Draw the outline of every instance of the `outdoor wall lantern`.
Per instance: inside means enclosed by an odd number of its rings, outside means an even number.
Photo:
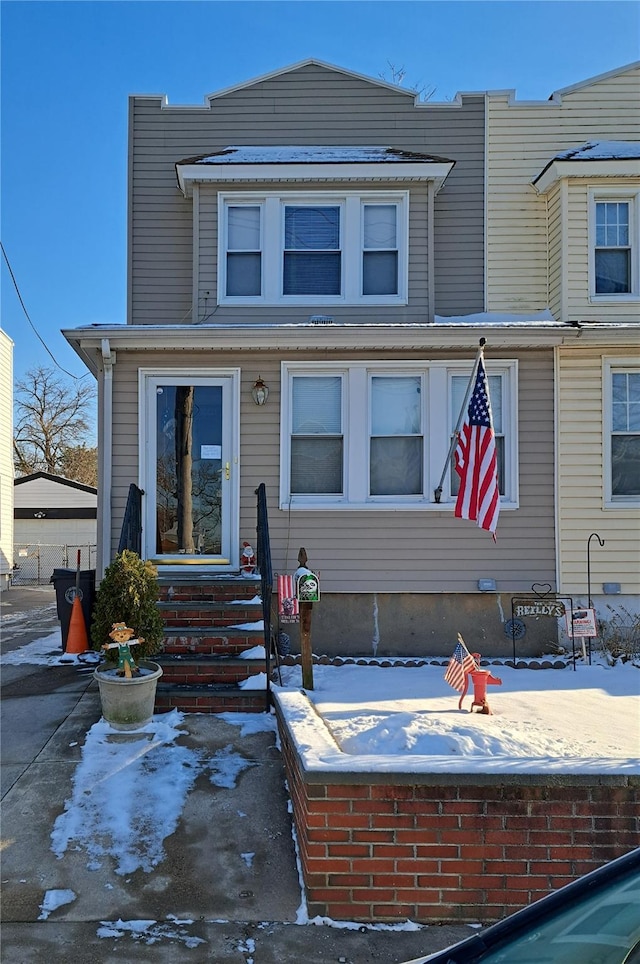
[[[260,375],[252,387],[251,394],[256,405],[263,406],[266,402],[269,394],[269,390]]]

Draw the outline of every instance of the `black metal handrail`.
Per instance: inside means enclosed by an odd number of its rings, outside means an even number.
[[[118,548],[118,554],[126,549],[134,551],[140,556],[141,552],[142,512],[142,497],[144,493],[136,484],[130,483]]]
[[[270,709],[270,680],[271,672],[270,667],[271,645],[271,616],[273,579],[265,484],[261,483],[256,490],[257,500],[257,537],[256,556],[261,582],[261,592],[266,659],[265,664],[267,681],[266,686],[266,710]]]

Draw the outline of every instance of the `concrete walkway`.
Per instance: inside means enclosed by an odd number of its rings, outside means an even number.
[[[213,786],[205,774],[199,776],[187,799],[176,831],[164,841],[166,856],[152,872],[117,875],[112,858],[91,869],[83,849],[69,849],[58,859],[51,849],[51,831],[72,792],[73,778],[89,728],[100,718],[99,696],[89,667],[64,666],[2,665],[2,768],[2,964],[122,962],[212,962],[242,964],[401,962],[441,948],[470,935],[468,927],[429,927],[414,931],[385,931],[304,923],[306,911],[298,873],[284,771],[274,732],[262,732],[241,736],[241,728],[213,715],[189,714],[184,716],[179,744],[211,755],[228,748],[248,762],[232,787]],[[3,655],[57,629],[53,591],[11,588],[0,596]],[[41,920],[45,894],[70,891],[75,896]],[[250,863],[241,857],[251,852]]]

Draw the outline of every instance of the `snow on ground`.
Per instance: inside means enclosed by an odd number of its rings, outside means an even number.
[[[117,733],[102,719],[90,728],[74,778],[71,798],[66,801],[63,813],[56,819],[51,836],[53,852],[61,859],[69,847],[79,848],[86,853],[88,869],[97,869],[108,856],[113,859],[116,873],[126,875],[139,869],[149,874],[164,858],[164,840],[175,831],[187,797],[200,773],[207,771],[212,784],[233,789],[239,775],[250,763],[229,746],[207,757],[200,752],[180,745],[178,739],[188,725],[188,715],[174,711],[155,716],[151,722],[135,732]],[[275,731],[275,717],[262,714],[222,714],[221,718],[242,727],[242,732]],[[155,816],[149,822],[149,812]]]
[[[494,715],[469,714],[471,695],[467,695],[462,711],[458,709],[459,694],[444,681],[444,665],[382,667],[374,664],[313,665],[314,690],[301,690],[301,666],[283,666],[283,685],[273,687],[309,766],[365,771],[377,768],[390,772],[582,772],[640,774],[640,670],[631,663],[610,666],[594,656],[593,666],[578,662],[577,668],[533,670],[491,666],[503,685],[489,686],[487,694]],[[248,762],[229,746],[210,755],[181,745],[179,738],[189,728],[189,715],[176,712],[157,715],[147,726],[132,734],[113,731],[102,719],[90,727],[74,777],[72,793],[51,832],[52,850],[60,859],[72,846],[86,852],[88,867],[97,867],[109,856],[119,874],[154,870],[164,858],[164,840],[175,830],[187,797],[199,774],[206,772],[214,786],[233,787]],[[59,631],[2,656],[1,663],[55,665],[91,662],[98,654],[67,657],[61,651]],[[241,728],[241,735],[277,728],[274,715],[226,713],[222,719]],[[61,902],[73,900],[72,893],[51,892],[41,907],[43,919]],[[155,821],[147,821],[151,809]]]
[[[458,772],[544,772],[553,771],[640,774],[640,670],[629,663],[611,667],[594,658],[592,666],[579,662],[574,672],[572,668],[537,670],[492,666],[493,675],[502,679],[502,685],[488,685],[486,694],[494,715],[470,714],[472,696],[467,693],[462,710],[458,710],[459,694],[444,681],[445,667],[432,665],[383,668],[371,665],[313,666],[314,690],[301,691],[301,667],[285,668],[282,688],[274,687],[286,717],[294,723],[293,730],[307,767],[365,771],[376,767],[391,772],[453,771]],[[327,729],[317,725],[317,710]]]

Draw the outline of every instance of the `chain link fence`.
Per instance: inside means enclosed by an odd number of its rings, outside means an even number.
[[[29,585],[48,584],[55,569],[59,568],[76,570],[77,566],[78,552],[80,550],[80,570],[96,569],[96,545],[74,545],[14,544],[14,566],[12,576],[12,583],[16,585]]]

